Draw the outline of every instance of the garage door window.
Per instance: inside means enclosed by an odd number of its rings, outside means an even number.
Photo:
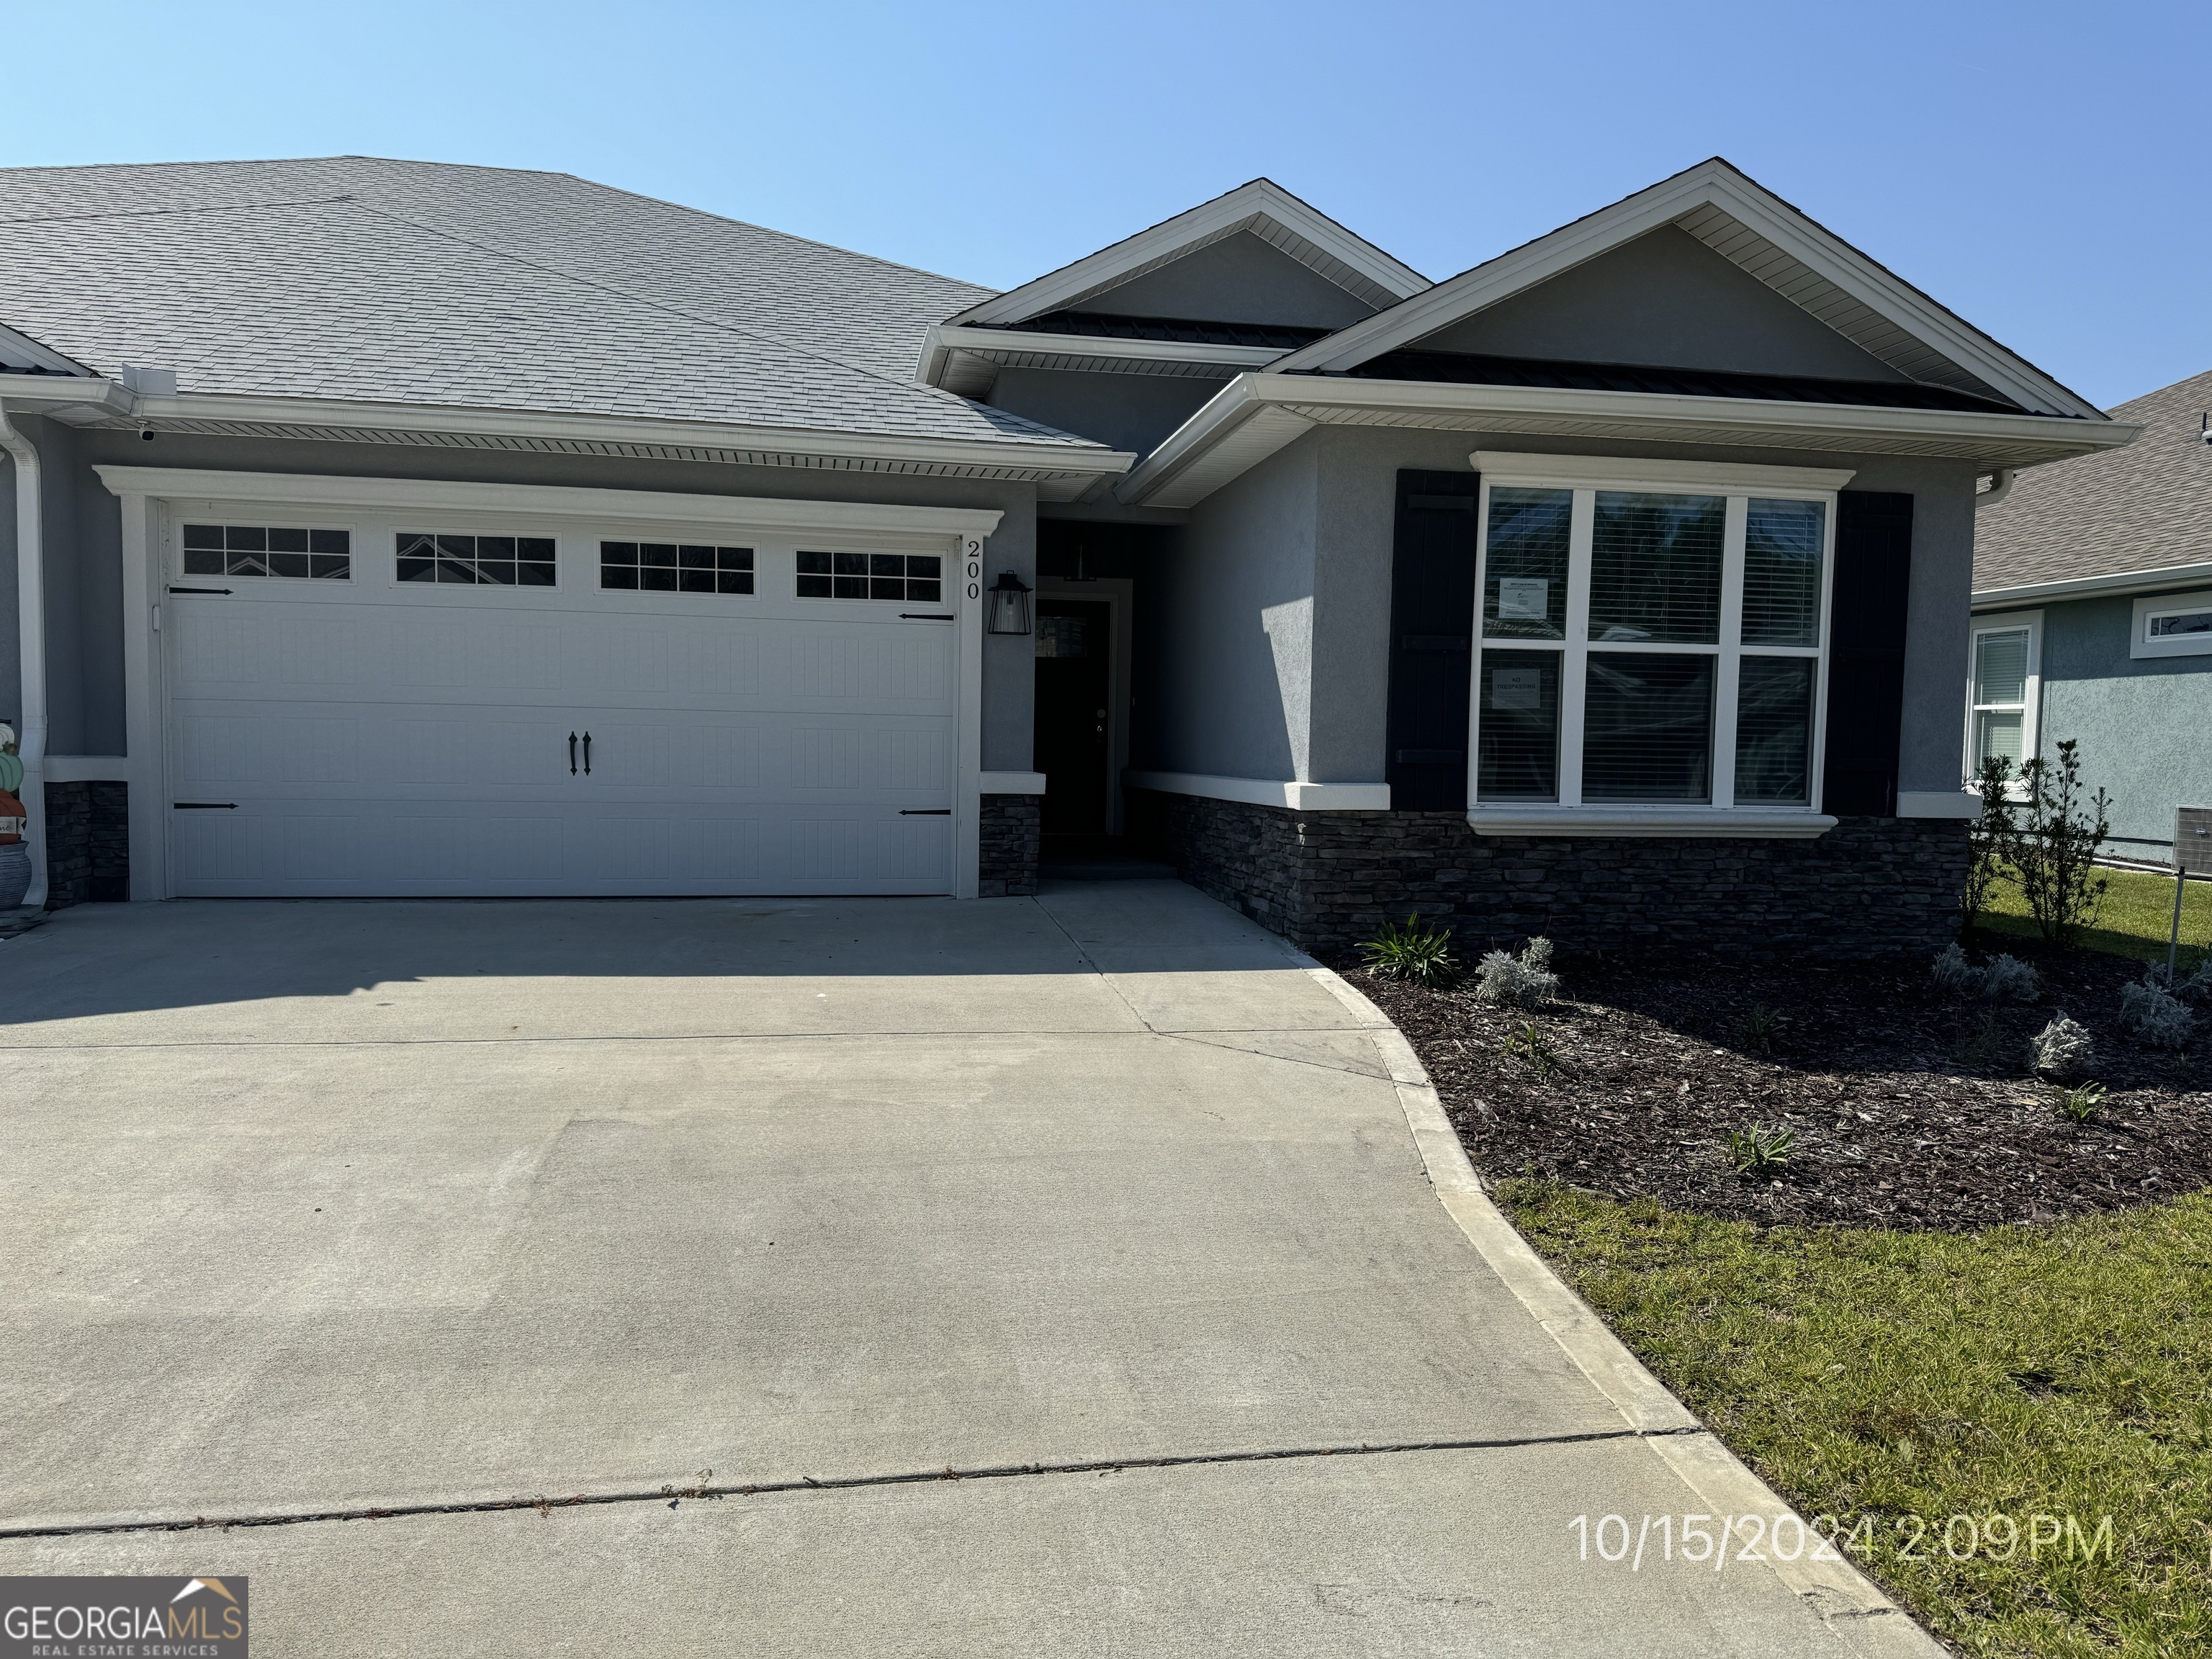
[[[258,526],[185,525],[183,532],[185,574],[193,575],[350,580],[349,534],[346,530]]]
[[[797,556],[797,597],[808,598],[931,603],[941,602],[941,556],[932,555],[869,554],[800,550]]]
[[[403,582],[447,585],[551,586],[555,585],[555,541],[550,538],[477,535],[402,532],[398,538],[398,579]]]
[[[600,544],[602,589],[750,595],[754,592],[754,551],[751,548],[660,543],[608,541]]]

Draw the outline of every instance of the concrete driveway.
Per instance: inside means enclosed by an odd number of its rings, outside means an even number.
[[[1840,1563],[1683,1560],[1601,1559],[1623,1539],[1601,1521],[1781,1512],[1541,1268],[1482,1199],[1403,1043],[1355,994],[1241,918],[1171,882],[1064,886],[1037,900],[468,903],[195,903],[82,908],[0,946],[0,1250],[9,1286],[0,1316],[0,1571],[251,1574],[259,1652],[1265,1655],[1935,1653],[1923,1636]]]

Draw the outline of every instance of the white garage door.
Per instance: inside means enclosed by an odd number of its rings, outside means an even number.
[[[957,592],[941,544],[852,545],[484,520],[444,514],[365,522],[341,513],[292,510],[285,523],[203,507],[173,514],[166,537],[164,605],[173,891],[200,896],[945,893],[953,890]]]

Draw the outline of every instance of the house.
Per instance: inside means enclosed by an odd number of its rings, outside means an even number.
[[[2174,835],[2177,806],[2212,803],[2212,445],[2206,441],[2207,410],[2212,410],[2212,372],[2187,379],[2112,410],[2114,420],[2138,427],[2142,437],[2125,449],[2088,454],[2023,475],[1978,515],[1966,714],[1970,759],[2053,757],[2059,740],[2078,741],[2086,783],[2107,791],[2117,854],[2163,863]]]
[[[46,902],[90,896],[1018,893],[1035,882],[1041,835],[1121,834],[1167,849],[1188,878],[1301,943],[1338,945],[1415,908],[1480,940],[1544,929],[1572,944],[1919,950],[1947,933],[1963,850],[1960,724],[1977,480],[2122,446],[2133,433],[1717,159],[1438,283],[1261,179],[1003,295],[556,174],[342,157],[337,160],[0,171],[0,442],[12,459],[10,665]]]

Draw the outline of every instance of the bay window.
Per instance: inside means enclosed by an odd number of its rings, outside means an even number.
[[[1469,815],[1475,828],[1504,833],[1816,834],[1833,822],[1819,815],[1818,780],[1835,495],[1850,473],[1807,469],[1481,453],[1477,637]]]

